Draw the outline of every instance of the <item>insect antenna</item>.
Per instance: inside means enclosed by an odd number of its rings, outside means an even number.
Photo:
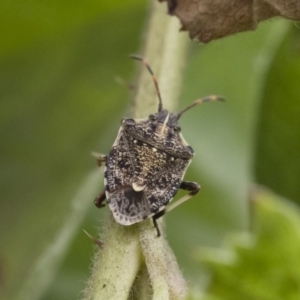
[[[177,120],[181,117],[183,113],[184,113],[191,108],[200,104],[205,103],[203,102],[218,101],[225,101],[224,97],[213,95],[202,98],[195,101],[190,105],[177,114]]]
[[[158,112],[162,110],[162,100],[158,84],[157,79],[155,75],[147,61],[143,58],[137,55],[130,55],[131,58],[142,61],[143,65],[147,68],[152,77],[158,97],[159,101]]]

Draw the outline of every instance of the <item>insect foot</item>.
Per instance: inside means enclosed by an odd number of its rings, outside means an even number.
[[[225,100],[221,97],[213,95],[195,101],[179,113],[173,113],[163,108],[162,100],[157,80],[149,64],[141,57],[132,54],[133,59],[140,60],[148,70],[152,77],[158,98],[158,110],[146,118],[137,120],[124,118],[115,141],[108,155],[96,155],[99,166],[105,161],[104,178],[105,192],[101,193],[95,200],[95,205],[101,208],[105,199],[117,223],[128,226],[142,221],[151,217],[158,236],[162,235],[157,223],[158,218],[198,193],[200,187],[199,183],[183,181],[185,173],[194,155],[192,147],[188,145],[183,136],[178,121],[187,110],[202,103],[212,101]],[[177,193],[179,188],[190,192],[168,208],[169,203]]]

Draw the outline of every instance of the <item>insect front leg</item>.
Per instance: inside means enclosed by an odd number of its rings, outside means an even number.
[[[103,164],[104,163],[105,165],[107,158],[107,156],[106,155],[102,155],[100,154],[97,158],[97,164],[100,168]]]
[[[107,157],[107,155],[99,154],[101,153],[92,152],[92,154],[95,158],[96,157],[97,161],[97,165],[100,167],[104,164],[102,163],[106,163]]]
[[[105,191],[102,192],[95,198],[94,203],[96,206],[96,207],[100,208],[105,207],[105,204],[102,203],[104,202],[106,198]]]
[[[186,181],[188,182],[182,182],[180,186],[181,189],[185,190],[190,191],[187,195],[184,196],[180,199],[171,205],[167,208],[167,212],[171,211],[171,210],[188,200],[193,196],[197,194],[201,188],[199,184],[195,182],[190,182]]]
[[[165,214],[165,210],[161,211],[152,217],[154,225],[157,231],[157,237],[161,236],[161,233],[159,227],[157,223],[157,219],[161,217]]]

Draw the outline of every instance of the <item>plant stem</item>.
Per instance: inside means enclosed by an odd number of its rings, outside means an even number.
[[[135,226],[127,227],[117,224],[113,219],[112,215],[110,213],[108,220],[106,221],[101,239],[104,243],[104,247],[98,249],[94,258],[93,272],[89,280],[88,285],[85,291],[85,295],[84,299],[88,300],[105,299],[127,299],[134,281],[141,265],[141,253],[139,243],[137,236],[137,229]]]
[[[152,6],[148,26],[145,37],[145,41],[143,51],[143,57],[147,59],[155,73],[159,83],[164,107],[172,111],[176,110],[177,106],[178,98],[181,88],[183,70],[185,63],[188,40],[186,35],[178,32],[180,28],[179,21],[173,17],[169,17],[166,13],[166,7],[156,2],[151,1]],[[132,116],[136,118],[145,118],[151,113],[157,111],[158,104],[157,97],[153,83],[147,70],[141,65],[141,71],[138,79],[137,90],[132,105]]]
[[[149,219],[138,224],[127,227],[117,224],[110,215],[103,229],[101,240],[104,244],[104,248],[97,251],[95,257],[91,276],[84,294],[83,300],[113,299],[118,300],[128,299],[130,293],[137,299],[136,295],[142,299],[179,299],[185,296],[186,290],[186,284],[180,272],[174,255],[163,235],[157,238],[155,229]],[[176,107],[181,84],[182,74],[187,46],[187,37],[179,32],[179,21],[166,15],[166,6],[160,4],[155,1],[151,1],[151,12],[145,37],[143,55],[150,64],[158,79],[164,107],[173,111]],[[153,83],[147,70],[141,66],[141,70],[138,80],[136,94],[131,105],[131,113],[134,118],[145,118],[149,114],[157,111],[158,102]],[[152,297],[141,295],[144,291],[152,291]]]

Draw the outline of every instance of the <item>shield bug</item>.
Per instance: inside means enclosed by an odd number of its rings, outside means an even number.
[[[104,179],[105,190],[95,200],[95,205],[100,208],[104,206],[105,198],[116,221],[123,225],[132,225],[151,217],[157,232],[157,236],[160,236],[160,231],[156,220],[175,207],[197,194],[201,186],[195,182],[183,181],[184,175],[194,155],[194,151],[187,143],[180,132],[178,121],[185,112],[191,108],[204,102],[224,99],[214,95],[199,99],[178,113],[172,113],[164,109],[156,77],[148,63],[142,58],[138,56],[130,56],[134,59],[142,61],[152,77],[158,97],[158,111],[146,118],[137,120],[125,118],[122,123],[115,141],[108,155],[98,155],[98,166],[105,162]],[[189,193],[170,206],[166,207],[176,194],[179,188],[185,190]]]

